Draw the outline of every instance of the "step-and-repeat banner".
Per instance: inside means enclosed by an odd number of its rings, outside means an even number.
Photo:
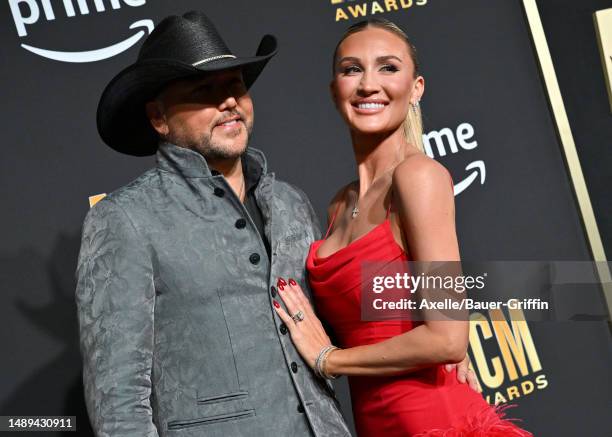
[[[113,191],[155,164],[152,158],[125,157],[106,147],[98,137],[95,122],[96,104],[103,88],[113,75],[134,60],[141,42],[164,16],[201,8],[211,16],[235,54],[251,55],[264,32],[278,36],[281,48],[252,89],[256,116],[253,144],[264,150],[277,177],[296,183],[308,193],[321,217],[333,192],[356,175],[348,132],[331,104],[329,93],[332,51],[344,30],[359,19],[380,16],[394,21],[407,32],[417,47],[427,88],[422,103],[427,153],[451,170],[455,183],[458,234],[463,260],[592,260],[540,73],[522,0],[263,0],[197,1],[109,0],[6,0],[0,5],[1,105],[3,148],[0,164],[3,239],[0,252],[1,306],[3,358],[0,362],[0,415],[76,415],[80,435],[90,435],[83,404],[74,295],[74,278],[82,221],[89,207],[88,197]],[[486,311],[472,314],[470,356],[488,402],[518,404],[507,413],[520,419],[537,436],[603,436],[610,431],[610,334],[603,320],[541,322],[520,320],[518,312],[493,315]],[[341,400],[347,419],[352,420],[347,392],[341,383]]]

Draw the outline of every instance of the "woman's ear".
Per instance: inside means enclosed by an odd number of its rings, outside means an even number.
[[[162,110],[162,104],[157,100],[146,102],[145,108],[146,114],[153,128],[161,135],[167,135],[169,130],[165,116]]]
[[[415,79],[414,86],[414,92],[416,97],[416,101],[417,101],[421,100],[424,93],[425,87],[425,82],[423,76],[419,76]]]

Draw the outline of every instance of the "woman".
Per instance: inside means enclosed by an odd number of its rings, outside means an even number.
[[[329,228],[324,239],[313,243],[307,258],[308,275],[318,313],[331,327],[342,349],[334,347],[296,281],[279,279],[279,290],[287,311],[275,301],[276,310],[289,329],[300,354],[319,376],[348,375],[358,436],[533,436],[504,417],[503,409],[490,407],[481,395],[458,381],[454,372],[444,371],[445,364],[461,361],[467,352],[469,322],[460,320],[415,322],[391,320],[367,322],[360,321],[360,275],[362,262],[367,260],[460,261],[454,221],[454,198],[450,176],[444,167],[423,153],[422,132],[419,104],[424,88],[414,47],[398,27],[386,20],[372,19],[351,26],[336,47],[331,91],[336,107],[349,127],[360,179],[339,190],[329,206]]]

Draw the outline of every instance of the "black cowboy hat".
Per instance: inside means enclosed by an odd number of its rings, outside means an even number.
[[[104,142],[116,151],[135,156],[145,156],[155,154],[158,146],[158,136],[146,116],[145,103],[154,98],[161,89],[172,80],[192,77],[211,72],[240,67],[247,90],[251,86],[271,57],[276,53],[277,47],[276,37],[266,34],[262,39],[254,57],[235,57],[222,39],[216,28],[204,13],[196,11],[190,11],[181,16],[169,16],[162,20],[144,42],[139,52],[137,61],[117,74],[106,87],[100,99],[97,110],[97,129]]]

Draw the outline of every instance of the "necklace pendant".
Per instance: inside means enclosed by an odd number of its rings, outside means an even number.
[[[359,210],[357,206],[355,206],[352,211],[352,217],[353,219],[356,218],[359,213]]]

